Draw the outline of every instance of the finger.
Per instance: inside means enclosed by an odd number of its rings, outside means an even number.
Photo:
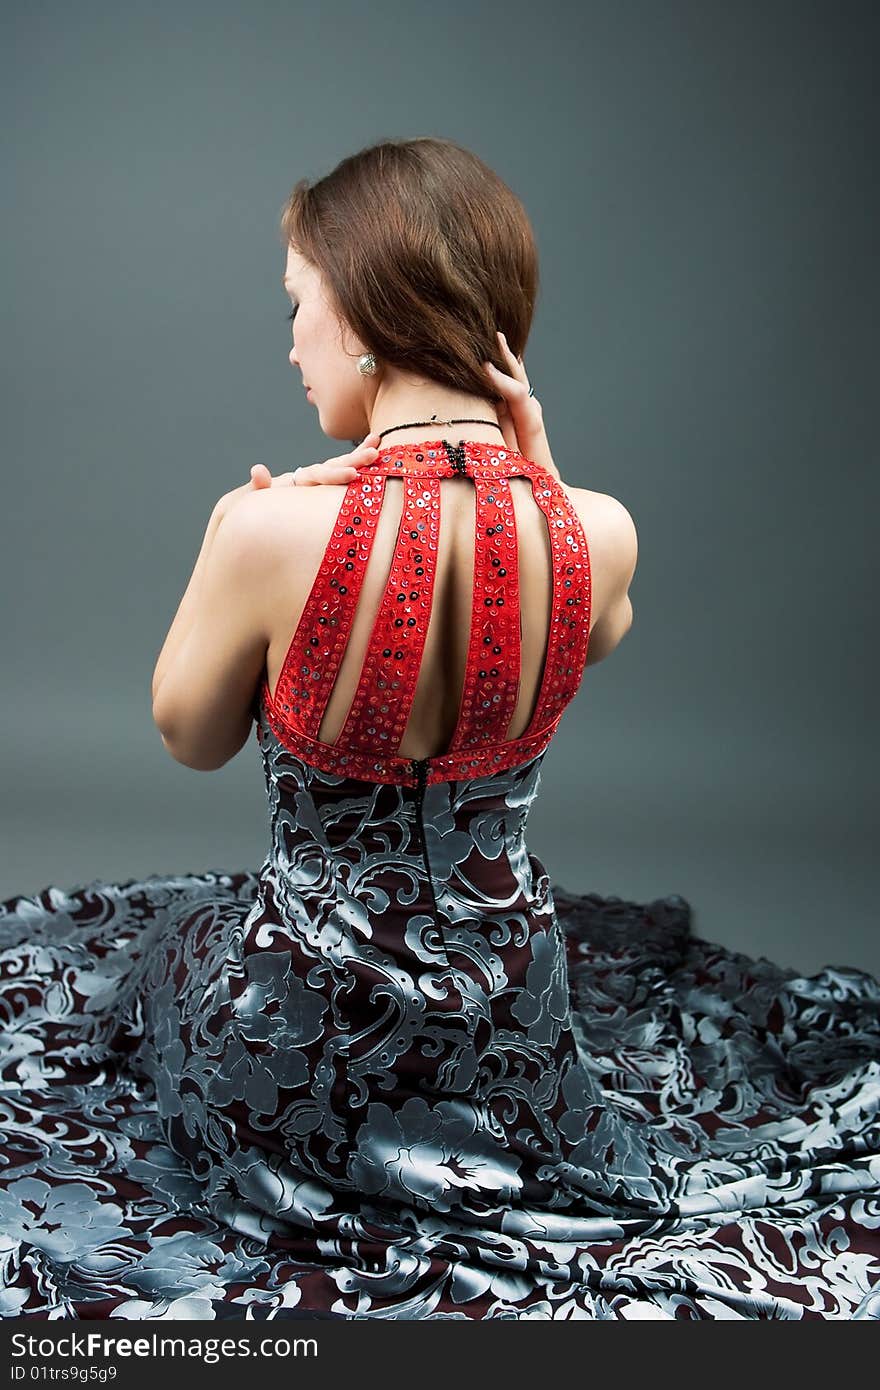
[[[528,391],[530,385],[522,356],[515,357],[505,340],[503,347],[505,359],[508,364],[509,370],[511,377]]]
[[[309,466],[316,468],[332,468],[351,467],[353,462],[360,464],[374,460],[378,453],[378,446],[367,441],[378,436],[374,434],[361,443],[353,447],[348,453],[325,460]]]
[[[487,361],[482,364],[489,380],[491,389],[501,398],[493,403],[506,441],[510,447],[516,448],[510,433],[513,428],[511,393],[518,386],[515,381],[495,367],[493,363]]]
[[[530,393],[530,387],[522,359],[514,356],[503,334],[499,329],[497,336],[502,354],[509,367],[509,374],[496,370],[493,363],[487,364],[489,373],[496,388],[503,397],[505,406],[509,412],[509,422],[503,418],[499,407],[499,418],[505,438],[512,448],[525,453],[536,462],[552,462],[539,402]]]
[[[524,365],[523,358],[514,355],[507,342],[505,335],[498,329],[497,334],[506,360],[509,364],[511,369],[511,374],[517,379],[521,381],[527,386],[529,385]]]
[[[482,364],[497,391],[508,401],[516,396],[517,392],[522,388],[523,384],[521,380],[501,370],[490,361],[486,361]]]
[[[316,486],[324,484],[337,484],[350,482],[361,477],[359,469],[349,463],[332,461],[304,466],[295,471],[295,477],[291,474],[291,481],[300,486]]]
[[[253,465],[250,471],[252,484],[256,488],[264,488],[272,485],[272,479],[270,470],[262,463]]]
[[[501,369],[488,359],[481,364],[497,384],[499,389],[503,389],[506,395],[510,395],[519,387],[524,385],[528,389],[528,383],[524,369],[506,348],[503,352],[507,366],[507,370]]]
[[[509,379],[505,373],[489,360],[486,360],[481,364],[488,375],[500,386],[509,384]]]
[[[371,457],[378,454],[379,448],[379,443],[378,432],[374,432],[367,436],[360,444],[353,449],[348,457]]]
[[[379,451],[377,446],[365,442],[351,449],[350,453],[337,459],[328,461],[327,466],[334,466],[342,468],[361,468],[376,463]]]

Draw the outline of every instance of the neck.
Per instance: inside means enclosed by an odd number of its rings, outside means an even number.
[[[456,444],[464,440],[489,443],[504,443],[496,407],[484,398],[447,390],[427,382],[424,387],[380,385],[370,411],[369,432],[391,431],[382,440],[380,446],[442,438]],[[490,423],[448,424],[453,419],[477,420]],[[408,428],[392,428],[404,425]]]

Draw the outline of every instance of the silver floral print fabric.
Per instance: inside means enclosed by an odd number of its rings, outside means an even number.
[[[415,788],[371,784],[318,771],[285,749],[265,721],[260,731],[272,836],[262,867],[47,889],[0,903],[0,1114],[4,1131],[0,1183],[0,1306],[5,1317],[148,1318],[880,1318],[880,985],[867,974],[834,965],[809,978],[694,936],[689,903],[677,895],[647,903],[565,891],[526,847],[526,824],[540,784],[542,756],[500,775]]]

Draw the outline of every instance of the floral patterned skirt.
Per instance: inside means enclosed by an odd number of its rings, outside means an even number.
[[[466,1079],[460,1050],[452,1086],[442,1043],[402,1042],[392,1091],[359,1090],[358,1008],[392,1011],[404,978],[392,938],[375,938],[385,971],[332,985],[353,1024],[334,1052],[328,984],[267,930],[252,954],[242,953],[245,926],[266,915],[265,881],[257,872],[215,872],[47,889],[0,903],[0,1117],[0,1308],[5,1317],[149,1318],[880,1318],[880,985],[862,972],[830,967],[809,978],[694,937],[687,902],[678,896],[643,904],[552,889],[554,924],[503,1029],[470,1035],[474,1065]],[[533,1060],[528,1094],[546,1099],[525,1113],[518,1078]],[[453,1025],[447,998],[425,985],[424,997]]]

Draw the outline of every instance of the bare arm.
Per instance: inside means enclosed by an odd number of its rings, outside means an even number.
[[[152,680],[152,699],[154,705],[163,678],[188,635],[196,609],[197,601],[209,554],[223,511],[224,497],[216,505],[210,517],[193,571],[156,663]]]

